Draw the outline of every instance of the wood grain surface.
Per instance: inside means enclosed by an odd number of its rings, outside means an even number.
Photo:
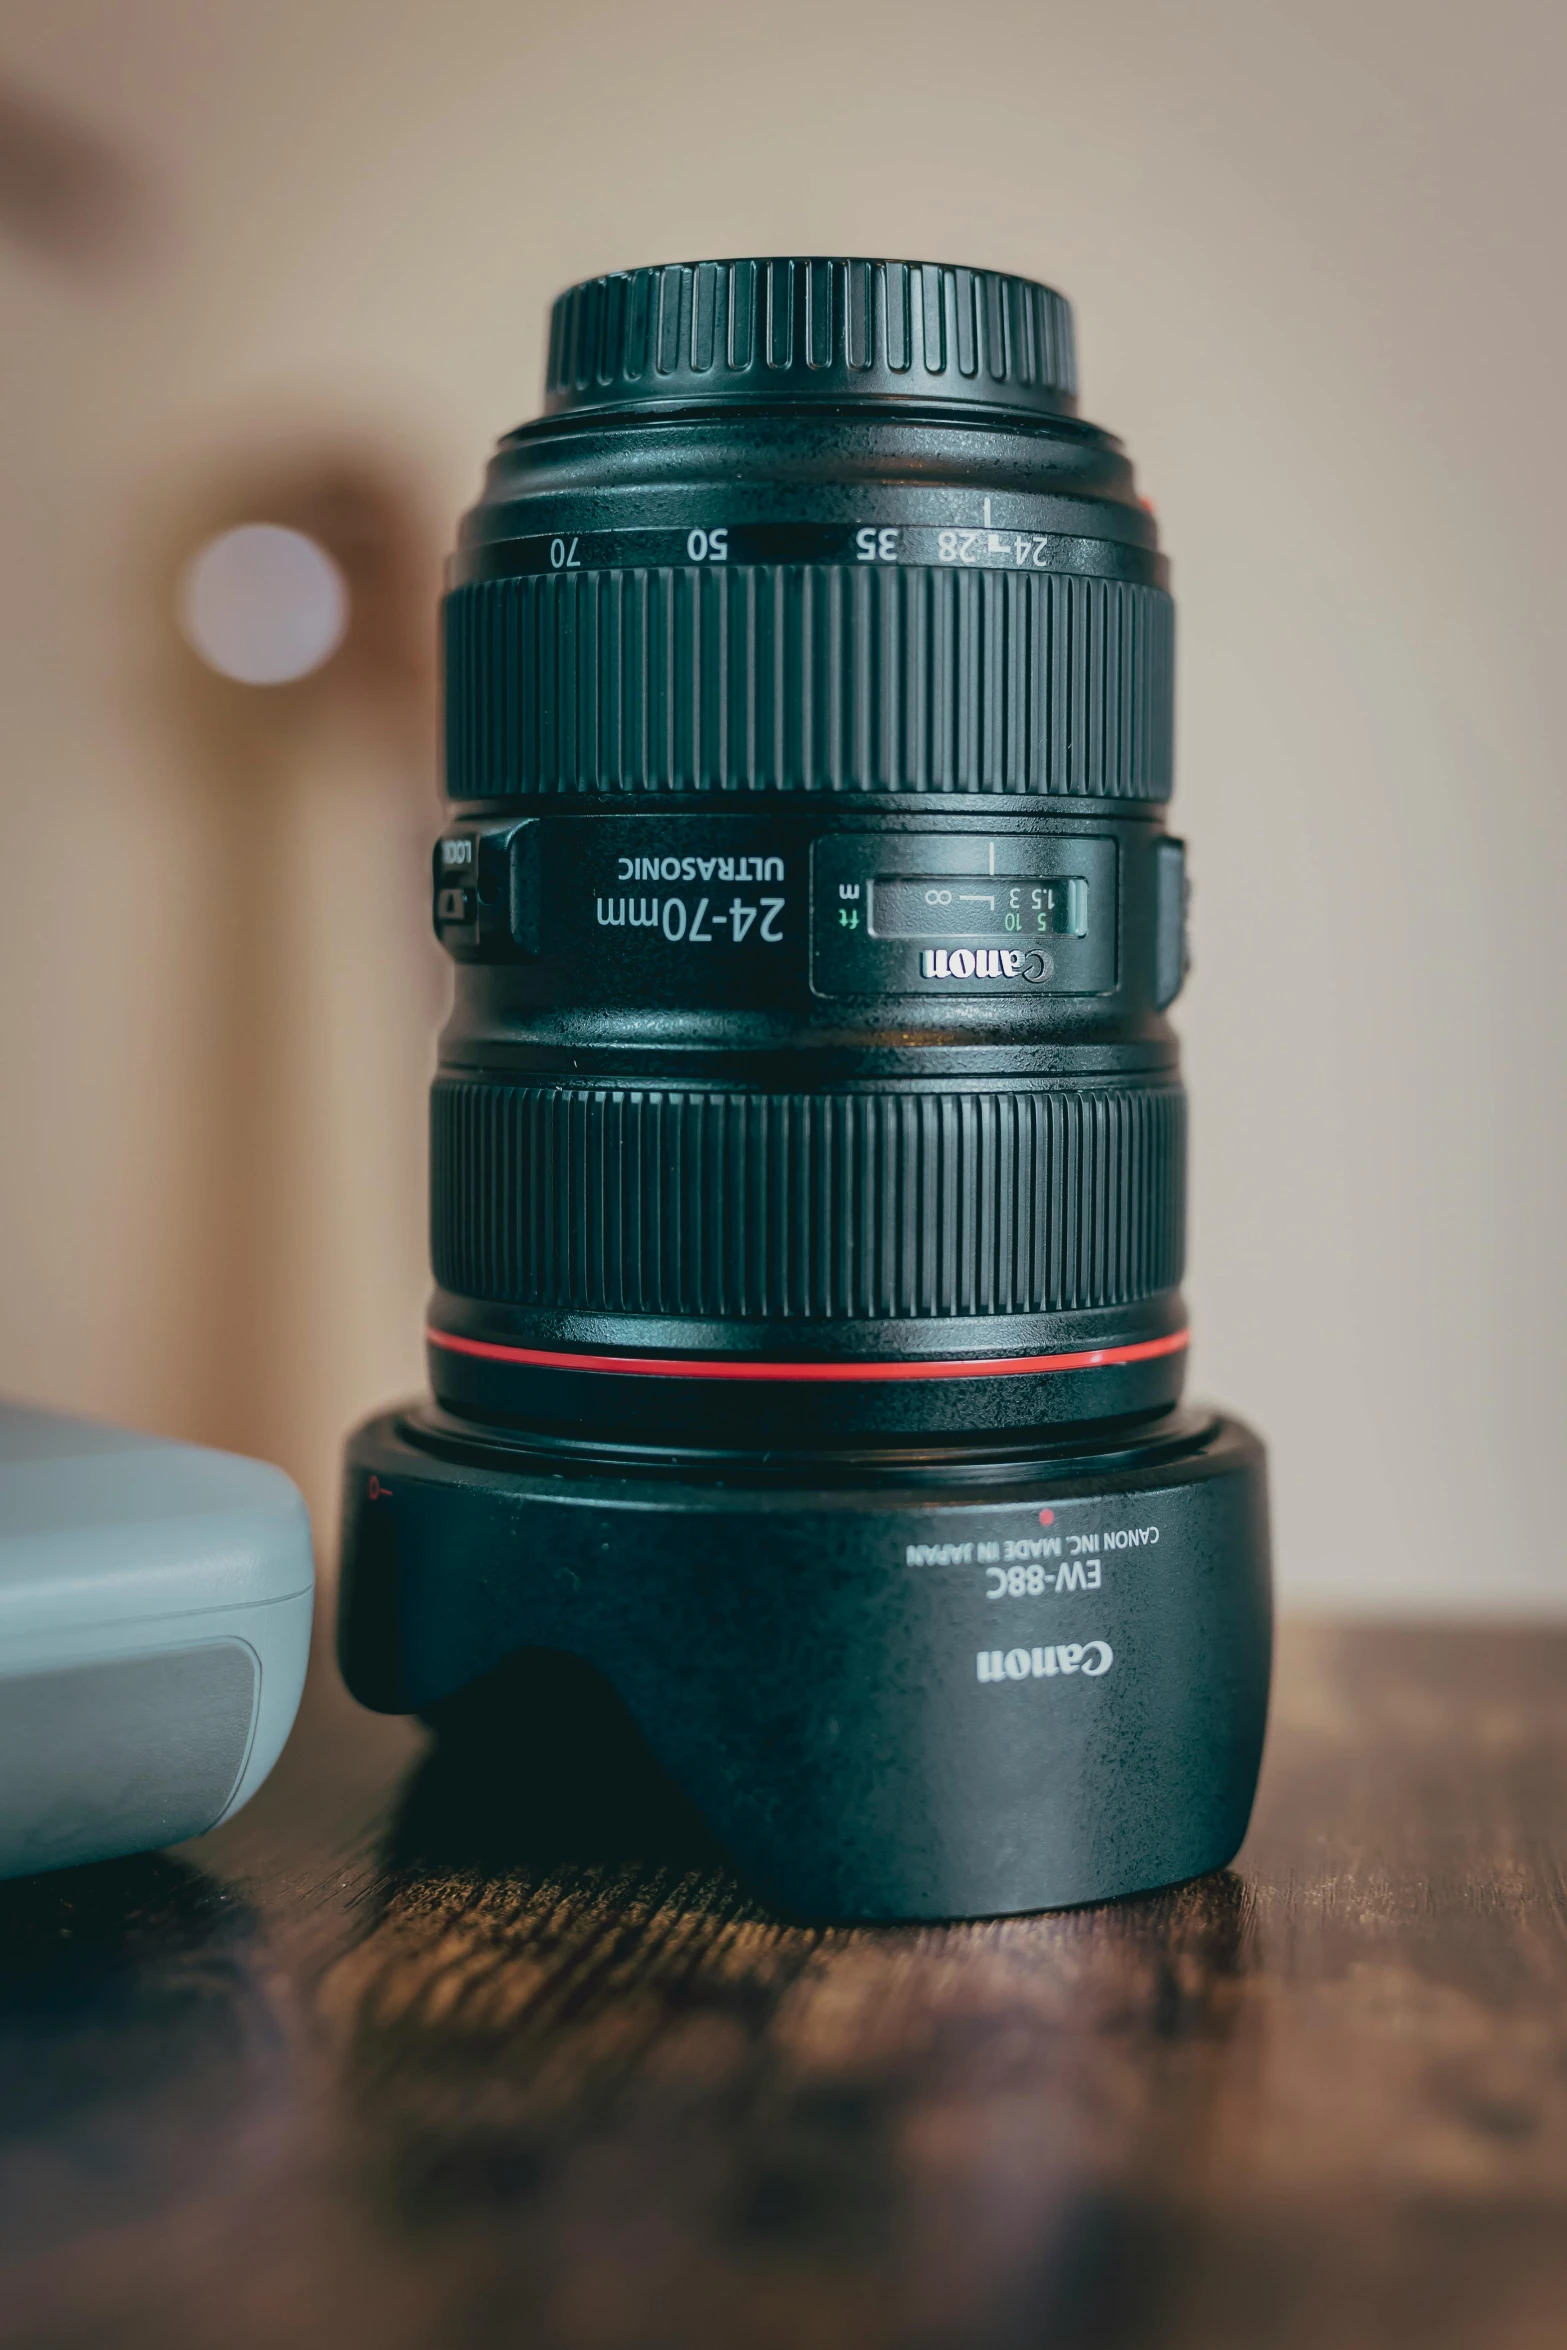
[[[755,1905],[648,1770],[599,1773],[566,1746],[498,1792],[493,1755],[432,1749],[410,1728],[359,1714],[320,1670],[299,1732],[271,1785],[232,1826],[182,1851],[0,1887],[0,2338],[41,2350],[323,2343],[345,2350],[515,2343],[542,2350],[1024,2350],[1025,2345],[1332,2350],[1563,2350],[1567,2330],[1567,1631],[1348,1626],[1287,1629],[1259,1814],[1236,1869],[1165,1894],[1090,1910],[969,1926],[833,1930],[782,1922]]]

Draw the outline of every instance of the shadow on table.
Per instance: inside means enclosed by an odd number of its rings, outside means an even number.
[[[775,1910],[755,1891],[699,1810],[655,1755],[621,1698],[597,1670],[565,1652],[529,1649],[428,1717],[437,1742],[408,1780],[382,1849],[382,1903],[395,1908],[416,1884],[460,1878],[476,1891],[508,1885],[522,1899],[539,1890],[601,1902],[611,1888],[640,1912],[659,1899],[713,1919],[745,1920],[808,1948],[819,1942],[945,1938],[955,1950],[965,1935],[1048,1933],[1056,1942],[1090,1939],[1152,1950],[1176,1933],[1183,1980],[1197,1985],[1230,1980],[1242,1966],[1246,1896],[1242,1881],[1228,1868],[1188,1884],[1085,1908],[1012,1918],[848,1925],[797,1918]]]
[[[387,1846],[380,1895],[322,1992],[340,2038],[366,2205],[395,2241],[463,2247],[446,2321],[451,2338],[485,2340],[503,2313],[526,2306],[538,2350],[855,2343],[855,2350],[1020,2350],[1038,2340],[1101,2350],[1157,2338],[1160,2307],[1181,2288],[1189,2241],[1146,2189],[1162,2166],[1182,2176],[1198,2161],[1216,2084],[1233,2061],[1249,1963],[1246,1890],[1231,1873],[1097,1909],[962,1925],[821,1928],[788,1923],[759,1905],[598,1677],[551,1663],[550,1680],[505,1675],[460,1710],[409,1784]]]
[[[34,2257],[94,2227],[150,2214],[209,2171],[216,2147],[231,2148],[240,2114],[250,2119],[276,2088],[283,2045],[257,1955],[256,1919],[248,1906],[207,1875],[166,1855],[149,1853],[0,1884],[0,2259]]]
[[[652,1878],[696,1873],[734,1878],[724,1849],[697,1809],[657,1760],[621,1699],[596,1670],[562,1651],[522,1651],[457,1700],[431,1713],[437,1744],[410,1781],[394,1820],[385,1855],[391,1870],[438,1869],[523,1874],[636,1869]]]

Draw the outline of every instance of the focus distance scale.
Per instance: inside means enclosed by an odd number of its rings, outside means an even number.
[[[1266,1716],[1271,1631],[1263,1451],[1238,1422],[1183,1403],[1185,1102],[1167,1010],[1185,973],[1185,852],[1162,822],[1171,784],[1173,625],[1165,562],[1119,443],[1076,417],[1067,304],[1027,280],[924,264],[790,259],[686,264],[591,281],[555,305],[545,416],[506,437],[459,538],[445,602],[448,821],[433,850],[433,921],[457,975],[432,1098],[431,1401],[371,1422],[348,1448],[341,1658],[364,1702],[463,1724],[592,1717],[615,1753],[633,1724],[752,1877],[793,1911],[846,1918],[988,1914],[1110,1897],[1221,1866],[1245,1833]]]

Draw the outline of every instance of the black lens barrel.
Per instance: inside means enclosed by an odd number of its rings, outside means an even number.
[[[448,829],[435,854],[436,927],[459,969],[433,1104],[433,1379],[444,1405],[495,1420],[647,1429],[730,1445],[765,1421],[774,1444],[1119,1419],[1168,1407],[1181,1385],[1184,1105],[1165,1009],[1183,968],[1184,867],[1160,824],[1172,777],[1173,614],[1153,524],[1117,442],[1075,416],[1070,312],[1058,294],[1018,278],[930,264],[785,258],[689,264],[590,280],[554,307],[545,418],[507,437],[459,540],[445,606]]]

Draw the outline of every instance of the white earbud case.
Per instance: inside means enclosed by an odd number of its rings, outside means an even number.
[[[167,1845],[204,1832],[242,1806],[268,1775],[292,1729],[308,1661],[314,1592],[312,1537],[302,1497],[282,1471],[255,1461],[10,1404],[0,1404],[0,1877],[12,1877]]]

